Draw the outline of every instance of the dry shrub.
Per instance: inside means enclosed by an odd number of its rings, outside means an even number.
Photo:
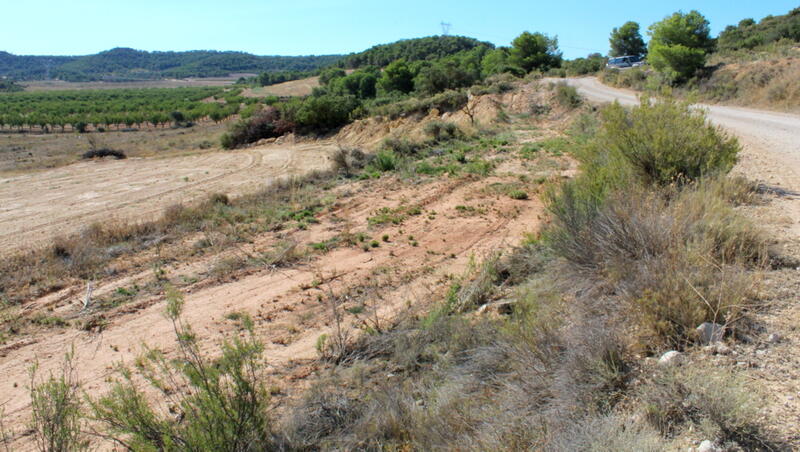
[[[637,402],[644,411],[645,417],[652,426],[666,435],[672,435],[691,425],[700,429],[706,438],[719,438],[723,443],[734,442],[747,450],[784,450],[771,439],[769,434],[758,421],[763,400],[752,386],[752,382],[728,370],[702,365],[687,367],[662,369],[656,373],[652,380],[643,385],[636,395]]]
[[[692,330],[704,321],[732,324],[738,320],[753,298],[754,279],[747,269],[760,267],[766,260],[766,241],[754,226],[718,196],[719,185],[708,182],[685,188],[678,192],[670,189],[649,193],[638,190],[610,194],[601,208],[583,224],[567,226],[561,218],[556,227],[563,228],[550,236],[554,251],[569,261],[578,278],[589,276],[613,286],[622,300],[628,302],[637,321],[635,329],[643,345],[648,348],[670,345],[682,346],[693,340]]]
[[[547,448],[548,451],[559,452],[585,451],[598,452],[614,452],[626,450],[641,452],[657,452],[668,450],[668,444],[657,431],[648,425],[642,425],[627,421],[616,415],[597,415],[575,420],[566,431],[555,436]]]
[[[340,147],[330,156],[333,164],[333,171],[345,177],[352,177],[357,170],[363,169],[370,160],[366,154],[361,149],[355,148]]]

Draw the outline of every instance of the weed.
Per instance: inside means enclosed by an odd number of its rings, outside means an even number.
[[[582,99],[575,87],[570,86],[563,82],[562,82],[555,85],[555,96],[558,103],[564,107],[572,109],[576,108],[581,105]]]
[[[73,363],[73,352],[68,352],[65,357],[60,375],[50,374],[45,380],[39,380],[36,375],[38,370],[38,363],[33,365],[30,371],[31,421],[30,427],[33,432],[39,450],[50,452],[68,452],[88,449],[88,443],[81,430],[83,421],[81,413],[80,388],[76,378]]]
[[[516,200],[527,200],[528,198],[528,193],[522,190],[514,190],[510,192],[509,193],[509,197]]]
[[[235,338],[222,344],[222,355],[218,360],[210,361],[202,357],[192,328],[181,321],[180,316],[183,306],[183,298],[174,288],[167,288],[167,315],[171,319],[178,344],[179,360],[168,360],[158,349],[149,349],[137,362],[137,369],[154,390],[161,392],[166,400],[172,401],[171,408],[179,411],[178,416],[164,412],[149,403],[145,393],[134,383],[132,370],[124,367],[120,369],[120,378],[113,385],[109,393],[90,402],[94,418],[108,429],[109,437],[124,447],[136,450],[194,450],[201,451],[269,449],[271,438],[267,413],[268,393],[261,380],[263,345],[254,338],[251,319],[244,317],[241,321],[250,334],[246,339]]]

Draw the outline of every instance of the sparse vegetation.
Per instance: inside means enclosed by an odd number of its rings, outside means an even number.
[[[195,333],[181,319],[183,296],[173,288],[167,291],[167,315],[173,323],[180,358],[175,361],[167,358],[159,349],[149,349],[136,363],[136,371],[142,375],[152,388],[174,403],[172,410],[179,410],[177,416],[150,405],[146,395],[134,380],[134,371],[124,367],[119,370],[120,376],[106,395],[90,401],[94,418],[108,429],[112,439],[121,446],[136,450],[174,450],[229,451],[264,450],[272,447],[268,406],[269,394],[261,378],[263,345],[254,337],[252,320],[242,314],[240,318],[248,334],[244,339],[237,338],[223,343],[221,358],[214,360],[204,358],[199,350]],[[181,387],[189,387],[192,391],[184,392]]]
[[[71,367],[31,385],[34,436],[50,450],[79,450],[90,446],[81,429],[89,421],[95,435],[130,450],[252,451],[257,450],[631,450],[654,451],[678,449],[699,433],[731,449],[780,450],[762,417],[758,388],[733,371],[720,370],[694,357],[693,366],[658,367],[652,360],[669,348],[690,354],[700,341],[694,328],[705,321],[722,324],[731,343],[750,330],[750,312],[759,305],[756,282],[768,259],[766,238],[736,207],[757,198],[752,182],[727,176],[740,152],[737,140],[707,123],[704,113],[672,98],[647,98],[630,110],[615,103],[598,111],[584,106],[575,88],[553,83],[538,117],[509,109],[502,125],[463,127],[447,121],[426,119],[419,142],[398,134],[388,137],[374,154],[343,146],[333,153],[331,172],[282,181],[260,192],[239,197],[214,192],[200,204],[171,206],[155,221],[101,223],[54,240],[48,247],[12,255],[0,263],[3,333],[15,334],[21,324],[100,331],[108,320],[88,315],[147,294],[163,296],[177,345],[171,350],[147,347],[131,366],[119,365],[105,395],[87,394],[84,405]],[[251,104],[221,140],[227,149],[288,133],[327,133],[363,115],[406,116],[459,110],[476,91],[499,95],[516,71],[590,71],[604,61],[599,54],[563,67],[555,38],[525,32],[508,49],[444,38],[379,48],[346,60],[361,69],[349,74],[338,66],[320,72],[321,87],[306,99],[270,99],[267,106]],[[382,262],[372,273],[287,272],[302,302],[264,309],[271,297],[247,307],[262,322],[306,304],[307,310],[289,314],[279,337],[264,336],[240,305],[218,307],[215,321],[233,333],[211,354],[182,316],[184,299],[176,285],[233,280],[258,266],[268,271],[302,258],[315,265],[343,257]],[[466,271],[450,272],[470,256],[456,248],[440,248],[453,234],[418,237],[439,217],[461,226],[498,221],[498,229],[523,212],[540,214],[519,246],[469,260]],[[96,298],[82,320],[63,315],[62,311],[27,314],[15,309],[31,298],[108,275],[120,261],[147,277],[147,284],[128,283]],[[316,348],[321,362],[294,367],[282,382],[308,378],[302,391],[270,404],[270,395],[283,396],[283,385],[269,385],[260,337],[285,346],[298,339],[315,318],[320,329],[297,344]],[[423,189],[369,198],[374,204],[342,205],[343,194],[410,182]],[[191,255],[202,256],[203,269],[178,276],[169,265]],[[564,180],[566,165],[542,176],[542,161],[561,163],[573,158],[581,165],[576,177]],[[464,199],[432,209],[427,199],[447,190],[460,190]],[[559,115],[557,129],[502,132],[508,125],[553,123],[552,109]],[[410,294],[404,309],[381,302],[388,286]],[[425,61],[410,54],[437,54],[447,42],[470,47]],[[409,60],[392,60],[385,71],[364,64],[399,52]],[[605,73],[623,83],[639,83],[636,70]],[[547,212],[526,210],[539,201],[525,201],[543,191]],[[432,276],[418,297],[413,272]],[[352,284],[348,279],[375,280],[387,275],[385,285]],[[680,14],[667,20],[704,25]],[[378,319],[378,308],[393,311],[394,318]],[[465,89],[488,74],[497,74],[480,86]],[[396,268],[423,259],[425,268]],[[171,122],[188,119],[176,109]],[[347,214],[356,210],[357,225]]]

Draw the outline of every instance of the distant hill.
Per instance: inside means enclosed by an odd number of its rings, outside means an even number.
[[[402,40],[387,44],[378,45],[362,52],[350,54],[342,58],[336,65],[348,68],[357,68],[369,65],[384,67],[393,61],[401,58],[407,61],[432,60],[441,58],[480,46],[491,48],[495,47],[492,43],[480,41],[476,39],[462,36],[433,36],[421,38]]]
[[[39,80],[49,78],[56,78],[69,81],[85,81],[108,80],[112,81],[145,80],[168,78],[207,77],[227,76],[232,73],[254,73],[280,71],[308,71],[331,65],[340,59],[341,55],[303,56],[259,56],[241,52],[198,51],[176,52],[153,52],[141,51],[128,48],[116,48],[93,55],[83,56],[19,56],[0,51],[0,76],[21,80]]]
[[[768,16],[757,22],[752,18],[741,20],[737,26],[728,26],[719,36],[717,45],[719,50],[724,51],[729,50],[750,49],[781,40],[800,42],[800,8],[795,8],[785,15]]]

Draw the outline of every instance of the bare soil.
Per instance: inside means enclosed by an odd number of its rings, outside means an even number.
[[[216,192],[234,195],[252,192],[278,178],[326,169],[330,165],[328,157],[335,147],[332,143],[321,142],[307,145],[277,144],[260,146],[238,151],[221,151],[162,158],[130,158],[123,160],[107,159],[81,162],[55,169],[0,177],[0,247],[7,251],[17,248],[36,246],[56,235],[75,231],[91,223],[113,219],[152,219],[170,205],[189,202]]]
[[[454,276],[462,274],[472,263],[518,243],[526,233],[535,233],[543,222],[543,205],[535,196],[539,183],[531,182],[528,188],[534,200],[515,200],[492,189],[499,184],[519,183],[519,177],[531,169],[506,160],[496,175],[484,178],[470,175],[454,178],[431,179],[410,184],[394,177],[349,184],[341,188],[335,208],[317,216],[319,222],[308,229],[265,235],[242,251],[253,252],[267,248],[278,240],[292,240],[304,246],[342,234],[362,232],[380,245],[365,251],[361,245],[338,247],[326,253],[317,253],[300,265],[283,269],[260,268],[232,274],[223,284],[198,283],[184,288],[186,295],[185,318],[201,338],[203,349],[213,354],[222,338],[242,334],[237,323],[225,317],[232,312],[246,312],[255,319],[257,335],[267,344],[266,355],[271,370],[267,384],[282,389],[273,402],[280,406],[290,392],[285,389],[296,386],[319,367],[315,345],[321,334],[332,334],[333,318],[330,306],[324,302],[333,292],[345,300],[340,309],[362,308],[359,314],[345,313],[345,327],[349,335],[359,334],[363,325],[388,325],[396,314],[412,306],[420,307],[440,296]],[[0,390],[4,397],[9,425],[21,426],[28,412],[27,369],[37,359],[44,373],[57,367],[64,353],[74,345],[78,372],[87,393],[97,395],[106,389],[117,362],[132,363],[144,343],[168,352],[175,347],[171,324],[165,317],[162,293],[105,312],[103,332],[87,332],[73,326],[43,330],[8,343],[0,349]],[[57,316],[80,319],[82,290],[70,288],[31,303]],[[193,261],[176,263],[165,268],[170,279],[191,277],[237,250]],[[402,205],[420,206],[421,214],[409,216],[400,224],[370,225],[368,219],[383,207],[395,208]],[[97,297],[122,285],[145,284],[153,279],[152,272],[148,271],[119,281],[111,278],[98,285]],[[31,444],[26,436],[18,430],[14,450],[30,450]],[[565,176],[571,164],[563,162]]]

